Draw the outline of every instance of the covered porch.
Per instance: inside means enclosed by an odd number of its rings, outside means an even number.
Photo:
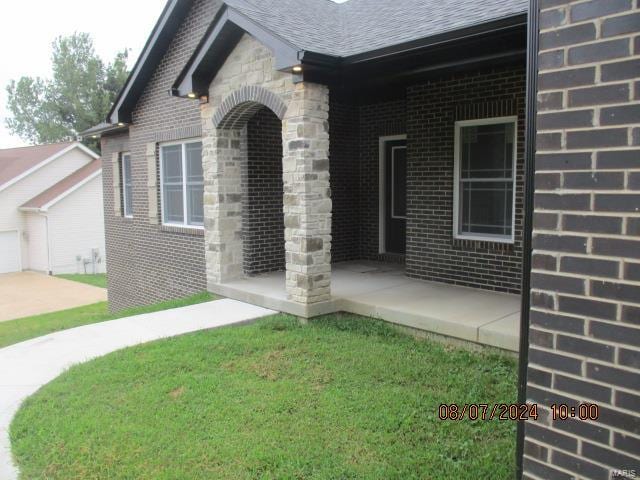
[[[187,71],[187,92],[199,82],[203,85],[202,121],[204,188],[204,219],[207,285],[210,292],[306,318],[342,311],[372,316],[429,334],[517,352],[518,344],[521,274],[523,249],[525,68],[520,52],[504,52],[504,58],[489,58],[391,81],[380,71],[324,79],[310,66],[300,66],[304,76],[279,70],[272,50],[250,35],[243,35],[225,62],[202,77]]]
[[[340,312],[347,312],[382,319],[400,326],[461,341],[517,352],[519,344],[520,296],[409,278],[405,275],[404,266],[374,261],[352,261],[333,264],[332,270],[332,285],[333,295],[331,300],[305,306],[288,298],[285,286],[285,272],[272,272],[215,285],[213,293],[299,316],[312,316]]]

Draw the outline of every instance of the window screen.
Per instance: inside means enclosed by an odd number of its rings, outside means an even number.
[[[122,186],[123,204],[123,214],[127,217],[132,217],[133,215],[132,200],[133,202],[132,193],[132,178],[131,155],[127,153],[121,155]]]
[[[513,231],[514,157],[515,121],[506,123],[480,124],[460,127],[458,209],[458,234],[462,235],[512,238]]]
[[[204,222],[203,205],[204,183],[202,165],[202,142],[191,142],[182,144],[170,145],[161,147],[162,191],[162,198],[163,222],[169,224],[176,224],[196,226],[202,226]]]

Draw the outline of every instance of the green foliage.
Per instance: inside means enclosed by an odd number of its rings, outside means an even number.
[[[8,108],[12,116],[5,121],[10,132],[33,144],[50,143],[75,139],[79,133],[103,121],[110,107],[127,78],[127,50],[118,53],[111,63],[105,64],[95,52],[92,39],[88,33],[76,33],[68,37],[59,37],[53,42],[52,65],[52,79],[21,77],[18,81],[12,80],[7,87],[8,97]]]
[[[406,336],[381,321],[345,314],[323,317],[304,326],[294,318],[283,314],[264,319],[253,325],[201,332],[130,348],[72,368],[25,402],[10,428],[13,453],[25,478],[70,479],[96,478],[152,480],[187,479],[444,479],[512,479],[515,472],[515,422],[493,421],[441,421],[437,416],[440,403],[513,403],[516,398],[516,364],[506,357],[473,353]]]
[[[129,309],[113,314],[109,312],[107,301],[95,304],[62,311],[13,320],[0,323],[0,348],[41,336],[51,333],[84,325],[106,321],[135,315],[160,311],[210,301],[216,299],[210,294],[205,292],[188,298],[159,303],[154,305]]]

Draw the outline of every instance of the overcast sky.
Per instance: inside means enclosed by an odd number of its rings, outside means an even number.
[[[149,34],[161,12],[166,0],[111,0],[107,2],[94,0],[21,0],[2,2],[0,20],[0,148],[7,148],[24,145],[20,138],[11,136],[5,127],[5,119],[8,114],[6,107],[7,98],[6,86],[11,79],[17,79],[22,76],[33,76],[50,77],[50,68],[51,44],[57,36],[71,34],[76,31],[88,32],[92,35],[97,53],[107,62],[112,60],[117,52],[126,48],[131,49],[130,58],[130,67],[135,62]],[[122,11],[128,12],[123,16]]]
[[[21,139],[10,134],[5,127],[5,119],[8,114],[6,107],[7,100],[6,86],[11,79],[17,80],[22,76],[50,77],[51,44],[56,37],[69,35],[76,31],[91,33],[97,52],[105,62],[111,61],[117,52],[126,48],[131,49],[129,60],[132,68],[167,0],[111,0],[107,2],[95,0],[20,0],[2,2],[0,18],[0,149],[26,145]]]

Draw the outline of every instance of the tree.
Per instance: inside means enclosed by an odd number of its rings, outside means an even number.
[[[55,142],[75,139],[79,133],[97,124],[104,121],[110,107],[127,78],[127,67],[128,49],[118,53],[113,61],[106,65],[95,52],[92,39],[88,33],[76,33],[67,37],[59,37],[53,42],[52,65],[52,79],[22,77],[18,81],[12,80],[7,87],[8,97],[8,109],[12,116],[5,121],[9,130],[26,141],[34,144]]]

